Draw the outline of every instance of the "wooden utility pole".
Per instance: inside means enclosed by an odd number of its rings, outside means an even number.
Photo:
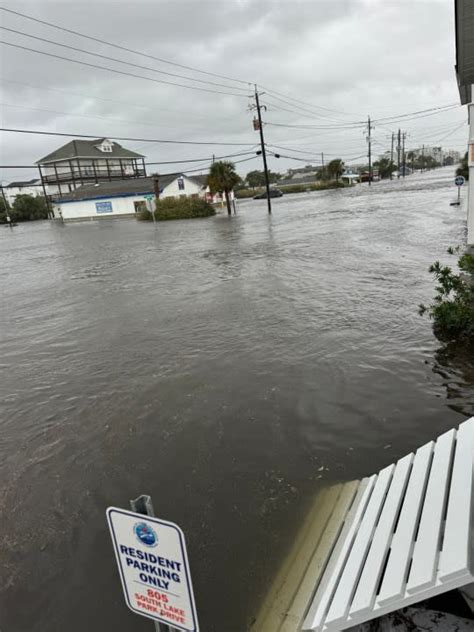
[[[397,142],[397,178],[400,178],[400,165],[401,167],[400,160],[401,140],[401,131],[399,127],[398,131]]]
[[[261,109],[266,106],[261,106],[259,100],[259,94],[256,85],[255,88],[255,94],[256,106],[258,118],[258,123],[260,138],[261,148],[264,170],[267,199],[268,213],[271,214],[271,208],[270,187],[268,171],[267,164],[266,153],[263,130],[263,125],[261,115]]]
[[[368,116],[368,133],[367,137],[368,147],[368,159],[369,175],[369,179],[368,183],[370,187],[371,186],[372,180],[372,165],[371,158],[372,160],[371,151],[371,123],[370,116]]]
[[[392,131],[391,142],[390,162],[390,179],[393,180],[393,161],[394,143],[394,139],[395,135]]]
[[[403,178],[405,178],[406,165],[405,146],[406,132],[403,132],[402,137],[402,156],[403,174]]]

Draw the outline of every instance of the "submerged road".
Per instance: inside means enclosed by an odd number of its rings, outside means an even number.
[[[432,335],[429,320],[418,317],[417,305],[433,296],[433,282],[426,270],[433,260],[452,261],[445,249],[465,242],[465,209],[448,206],[456,194],[452,167],[368,187],[286,196],[273,202],[273,215],[268,218],[265,201],[240,201],[237,215],[152,225],[128,220],[62,225],[51,222],[24,224],[12,230],[0,227],[0,345],[0,628],[5,632],[150,631],[152,624],[125,609],[105,517],[107,505],[125,506],[140,493],[151,493],[157,515],[178,523],[186,533],[202,632],[242,632],[249,623],[311,500],[323,484],[370,474],[474,413],[474,370],[472,358],[453,356]]]

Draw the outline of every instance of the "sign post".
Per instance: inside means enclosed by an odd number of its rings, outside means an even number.
[[[455,184],[458,188],[458,195],[456,205],[460,205],[460,196],[461,186],[463,186],[465,182],[465,178],[463,176],[459,175],[455,177]]]
[[[153,210],[152,201],[155,196],[155,195],[152,194],[148,194],[144,196],[147,204],[147,207],[149,207],[149,211],[151,212],[154,225],[155,230],[156,228],[156,221],[155,214]]]
[[[126,603],[133,612],[154,619],[156,631],[169,632],[174,629],[186,632],[199,632],[199,629],[184,535],[178,525],[154,517],[151,497],[143,495],[130,503],[135,512],[113,507],[107,508],[107,518]]]

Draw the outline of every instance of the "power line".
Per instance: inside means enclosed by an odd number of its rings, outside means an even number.
[[[157,83],[169,85],[216,94],[221,94],[229,96],[235,96],[244,98],[248,98],[248,95],[232,93],[193,86],[188,86],[184,84],[151,78],[121,70],[111,68],[83,61],[73,59],[24,46],[0,40],[0,44],[1,44],[32,52],[54,58],[73,63],[103,70],[110,72]]]
[[[248,86],[249,82],[233,78],[228,76],[201,70],[197,68],[174,62],[135,50],[95,37],[81,33],[77,31],[63,27],[53,23],[10,9],[4,7],[0,7],[1,10],[24,18],[59,30],[100,43],[102,45],[106,45],[130,53],[136,54],[163,63],[195,72],[244,84]]]
[[[177,114],[182,114],[186,116],[192,116],[203,119],[208,119],[208,117],[203,116],[199,116],[192,112],[190,113],[186,112],[186,113],[159,107],[152,107],[141,104],[102,97],[94,96],[83,93],[78,93],[74,91],[68,91],[44,86],[40,86],[0,77],[0,82],[10,83],[30,88],[55,92],[62,94],[82,97],[87,99],[119,104],[129,107],[133,107],[150,110],[156,112],[157,110]],[[226,117],[219,120],[228,120],[235,119],[235,117]]]
[[[271,94],[270,97],[274,99],[277,99],[288,105],[298,109],[291,109],[285,108],[266,99],[265,100],[268,105],[275,107],[280,110],[300,115],[300,116],[309,114],[313,117],[325,119],[335,122],[345,122],[340,119],[326,116],[328,115],[323,115],[312,110],[290,103]]]
[[[70,112],[58,111],[43,108],[39,108],[16,104],[0,102],[0,106],[14,108],[24,109],[72,117],[92,119],[105,120],[110,123],[129,124],[141,125],[155,127],[164,127],[169,129],[169,126],[165,125],[160,125],[154,122],[148,121],[139,121],[124,119],[117,119],[109,117],[93,115],[89,115]]]
[[[273,90],[264,86],[259,86],[265,90],[275,98],[283,101],[284,99],[286,102],[290,101],[294,101],[303,105],[313,108],[324,110],[333,113],[348,114],[348,113],[333,109],[327,108],[323,106],[318,106],[295,98]]]
[[[152,139],[124,137],[119,137],[112,135],[107,136],[103,134],[99,135],[74,134],[36,130],[8,128],[0,128],[0,131],[6,132],[32,134],[64,137],[73,138],[81,138],[94,139],[108,137],[123,141],[135,142],[173,144],[200,145],[240,146],[249,147],[254,145],[251,143],[231,143],[221,142],[199,141],[182,141],[174,140]]]
[[[228,158],[244,156],[249,156],[250,154],[257,155],[254,150],[247,152],[243,152],[219,156],[208,156],[204,158],[184,160],[167,161],[151,162],[144,162],[145,166],[159,165],[163,164],[178,164],[200,162],[205,162],[211,160],[218,160]],[[0,169],[10,169],[14,168],[23,169],[37,169],[37,165],[0,165]]]
[[[156,69],[108,56],[99,53],[88,51],[83,49],[44,38],[6,27],[0,25],[0,29],[43,42],[64,48],[110,61],[153,72],[190,81],[193,81],[207,85],[228,88],[232,90],[245,90],[247,89],[234,86],[224,85],[211,81],[189,77],[178,74]]]

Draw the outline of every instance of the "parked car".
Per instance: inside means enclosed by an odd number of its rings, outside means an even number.
[[[274,189],[270,189],[270,198],[274,198],[281,197],[283,196],[283,192],[281,190],[272,188]],[[255,198],[252,199],[267,199],[267,193],[265,190],[264,192],[259,194],[253,197]]]

